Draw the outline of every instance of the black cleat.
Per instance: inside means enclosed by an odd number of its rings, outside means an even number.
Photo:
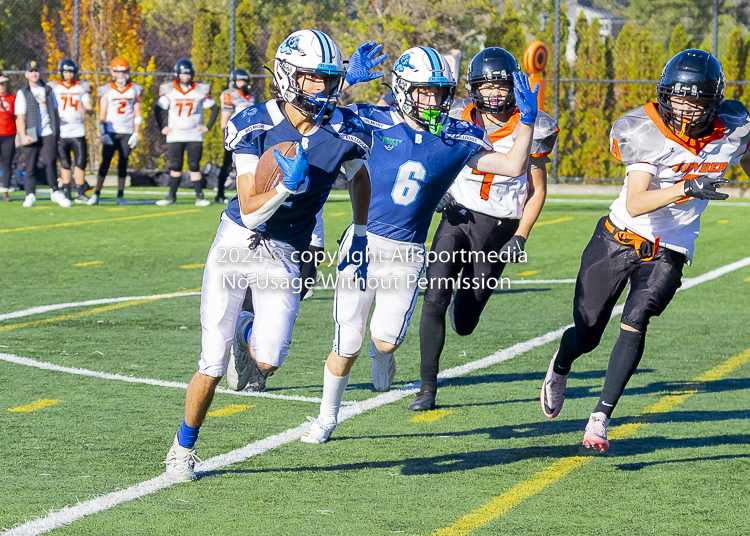
[[[409,410],[416,411],[420,411],[431,410],[435,408],[435,393],[428,391],[420,391],[416,396],[415,401],[411,403],[408,407]]]

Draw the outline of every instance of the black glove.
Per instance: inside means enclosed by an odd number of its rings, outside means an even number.
[[[508,262],[515,263],[519,262],[521,254],[524,250],[526,239],[519,235],[515,235],[499,250],[499,256],[501,260],[508,258]]]
[[[717,192],[721,184],[730,182],[728,180],[721,178],[698,177],[700,178],[690,179],[684,181],[684,191],[686,196],[704,200],[726,200],[730,195]]]
[[[452,207],[456,204],[455,198],[452,196],[450,192],[446,192],[446,193],[440,201],[437,206],[435,212],[441,213]]]

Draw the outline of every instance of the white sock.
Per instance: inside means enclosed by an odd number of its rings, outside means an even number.
[[[345,389],[348,384],[349,374],[343,377],[339,377],[332,374],[329,370],[326,363],[324,366],[324,382],[322,399],[320,413],[320,419],[326,423],[337,423],[337,416]]]

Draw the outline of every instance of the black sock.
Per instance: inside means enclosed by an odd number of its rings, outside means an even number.
[[[582,352],[577,351],[576,344],[576,327],[570,327],[563,334],[553,368],[553,371],[558,374],[567,375],[570,371],[573,361],[582,355]]]
[[[66,198],[70,198],[71,196],[71,184],[69,183],[65,184],[63,184],[63,192]]]
[[[105,176],[101,176],[97,177],[97,184],[95,189],[95,193],[96,195],[100,195],[102,190],[105,179]]]
[[[644,352],[645,344],[645,332],[635,332],[621,329],[620,334],[611,354],[608,366],[603,390],[594,412],[603,412],[609,419],[629,380],[635,371]]]
[[[79,185],[77,185],[76,189],[77,193],[81,195],[85,195],[86,191],[86,183],[84,182],[83,184]]]
[[[176,195],[182,176],[175,177],[170,175],[169,189],[170,188],[168,197],[176,200]]]
[[[118,192],[117,197],[124,197],[124,191],[125,187],[126,177],[118,177]]]
[[[446,319],[447,306],[431,301],[423,302],[419,332],[420,338],[420,349],[421,357],[420,374],[422,382],[420,390],[435,393],[437,389],[437,377],[439,370],[439,360],[445,343]]]
[[[203,195],[202,191],[201,180],[196,180],[198,181],[192,181],[196,196],[197,199],[203,199]]]

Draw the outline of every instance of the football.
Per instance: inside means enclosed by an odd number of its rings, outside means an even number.
[[[283,179],[283,173],[275,158],[273,149],[278,149],[281,154],[289,159],[296,155],[296,144],[293,142],[282,142],[270,148],[263,153],[257,165],[255,176],[255,188],[256,194],[265,193],[276,187]]]

